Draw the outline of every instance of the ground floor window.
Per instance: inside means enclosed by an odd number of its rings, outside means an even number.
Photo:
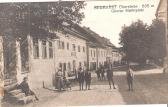
[[[49,42],[49,58],[53,58],[53,43],[51,42]]]
[[[33,55],[35,59],[38,58],[39,58],[39,50],[38,39],[33,39]]]
[[[42,58],[47,58],[47,50],[46,41],[44,39],[42,42]]]

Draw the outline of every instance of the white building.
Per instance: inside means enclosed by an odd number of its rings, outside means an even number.
[[[65,74],[70,73],[70,72],[73,73],[73,71],[78,71],[79,66],[86,67],[87,60],[86,39],[77,32],[73,31],[72,29],[64,28],[64,32],[57,32],[57,36],[60,38],[55,42],[57,42],[55,52],[56,52],[55,57],[56,60],[55,61],[56,67],[57,69],[61,67],[64,72],[65,70]]]

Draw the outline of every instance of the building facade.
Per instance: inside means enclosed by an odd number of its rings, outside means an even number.
[[[29,79],[29,84],[32,89],[36,89],[44,87],[53,87],[55,79],[55,75],[59,68],[63,71],[65,76],[68,77],[72,76],[76,76],[77,73],[80,66],[84,69],[93,70],[97,70],[102,64],[104,67],[109,59],[113,63],[120,60],[114,52],[113,49],[112,44],[106,44],[106,39],[101,37],[93,31],[80,27],[80,29],[74,29],[76,28],[66,26],[60,31],[46,32],[46,33],[51,33],[55,38],[46,37],[43,32],[43,36],[34,36],[34,34],[31,34],[22,38],[16,39],[11,36],[2,39],[4,40],[3,46],[4,50],[3,54],[4,58],[4,72],[5,81],[4,79],[5,85],[5,90],[9,90],[13,88],[22,81],[26,75]]]
[[[59,68],[61,68],[63,72],[64,71],[66,76],[76,73],[74,72],[79,70],[77,69],[81,66],[82,67],[86,67],[87,60],[86,40],[85,38],[81,38],[83,37],[75,32],[71,31],[67,29],[66,28],[66,33],[61,32],[57,32],[57,34],[59,38],[56,42],[57,42],[55,52],[56,52],[55,56],[56,60],[55,62],[57,70]]]

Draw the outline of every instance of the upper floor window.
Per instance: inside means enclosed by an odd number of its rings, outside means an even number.
[[[78,46],[78,52],[80,52],[80,46]]]
[[[64,49],[65,45],[64,46],[64,42],[59,40],[58,43],[58,49]]]
[[[62,41],[58,40],[57,45],[58,45],[58,49],[61,49],[61,42]]]
[[[53,43],[51,42],[49,42],[49,58],[53,58]]]
[[[39,50],[38,39],[33,39],[33,52],[34,58],[39,58]]]
[[[72,44],[72,50],[75,51],[76,51],[76,48],[75,44]]]
[[[63,40],[62,43],[62,48],[63,50],[65,46]]]
[[[85,47],[83,45],[83,52],[85,52]]]
[[[67,50],[69,50],[69,43],[67,43]]]
[[[95,50],[94,52],[94,58],[96,55]]]
[[[47,52],[46,41],[44,40],[42,40],[42,58],[47,58]]]

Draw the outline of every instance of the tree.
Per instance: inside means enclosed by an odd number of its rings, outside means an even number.
[[[20,47],[21,53],[20,51],[22,63],[23,64],[30,59],[28,59],[28,44],[27,35],[29,35],[35,38],[43,39],[48,38],[53,39],[56,35],[50,31],[55,30],[62,30],[63,24],[65,22],[70,24],[73,23],[80,23],[84,17],[84,13],[80,11],[85,5],[84,1],[72,1],[68,2],[62,1],[58,1],[60,2],[50,2],[36,3],[38,2],[33,3],[29,2],[23,3],[1,3],[0,6],[0,36],[3,36],[4,57],[6,69],[7,71],[16,73],[15,71],[18,66],[16,65],[17,63],[17,55],[18,57],[17,51]],[[20,46],[17,46],[17,43],[19,39]]]
[[[122,30],[119,35],[120,35],[120,43],[122,46],[122,50],[126,55],[126,59],[127,61],[131,61],[135,62],[144,63],[148,56],[149,45],[148,44],[150,36],[149,34],[148,36],[148,27],[146,23],[145,25],[142,21],[138,20],[137,22],[133,22],[130,26],[125,26],[125,24],[122,28]]]
[[[166,55],[166,45],[165,36],[165,32],[166,28],[165,30],[165,24],[161,21],[156,19],[154,20],[153,20],[151,25],[149,29],[149,34],[151,35],[150,42],[150,49],[149,54],[151,59],[152,59],[156,62],[163,61],[163,60]]]
[[[120,43],[122,46],[122,48],[121,48],[126,55],[126,60],[131,61],[142,63],[144,63],[146,59],[150,59],[154,61],[154,62],[158,64],[162,64],[163,60],[166,55],[166,51],[165,34],[165,25],[162,21],[155,19],[151,22],[153,23],[149,26],[148,26],[141,21],[139,19],[138,21],[133,23],[129,26],[126,26],[124,25],[120,34]]]
[[[6,3],[0,4],[0,27],[0,31],[2,35],[11,35],[17,37],[23,36],[27,36],[27,34],[31,34],[31,36],[42,36],[46,37],[46,36],[50,37],[53,35],[52,34],[48,32],[51,30],[58,30],[62,28],[62,26],[63,22],[67,22],[69,23],[71,22],[76,23],[80,23],[84,17],[84,16],[83,12],[80,11],[85,5],[83,1],[73,1],[67,2],[63,1],[62,2],[58,2],[38,3]]]

